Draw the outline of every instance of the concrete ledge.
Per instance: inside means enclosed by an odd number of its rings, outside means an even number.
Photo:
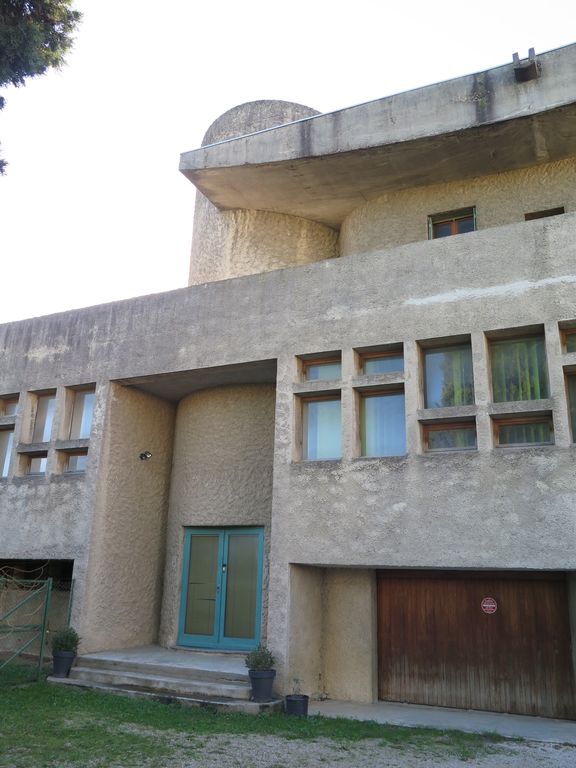
[[[178,703],[183,706],[196,707],[203,707],[225,712],[239,712],[254,715],[264,712],[281,711],[283,707],[283,700],[277,699],[263,703],[233,699],[204,697],[194,697],[165,694],[117,686],[112,686],[75,679],[48,677],[46,682],[51,685],[61,685],[99,691],[99,692],[157,701],[167,704]]]

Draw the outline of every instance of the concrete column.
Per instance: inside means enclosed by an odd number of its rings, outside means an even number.
[[[416,341],[406,341],[404,345],[405,395],[406,423],[406,432],[407,452],[415,454],[422,452],[422,444],[420,427],[417,417],[417,410],[423,407],[422,386],[422,371],[420,350]]]
[[[563,356],[558,322],[546,322],[545,327],[545,342],[548,367],[550,390],[550,396],[553,401],[554,443],[561,447],[568,447],[571,443],[570,425],[567,400],[565,376],[563,369]]]
[[[349,460],[360,456],[359,421],[357,396],[351,385],[351,380],[356,374],[356,355],[353,349],[342,350],[342,389],[341,393],[342,423],[342,459]]]
[[[477,407],[477,447],[480,452],[487,452],[493,449],[492,423],[487,410],[487,406],[492,401],[490,378],[489,351],[485,335],[481,332],[471,333],[471,341],[473,365],[475,400]]]

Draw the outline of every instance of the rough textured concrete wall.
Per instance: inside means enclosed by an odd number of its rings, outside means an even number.
[[[211,389],[194,393],[180,402],[177,415],[170,499],[166,565],[161,637],[163,644],[170,645],[176,641],[181,582],[184,527],[237,526],[262,526],[265,530],[264,594],[267,595],[269,534],[272,488],[275,388],[270,385],[245,385]],[[261,623],[265,634],[267,607],[266,597]]]
[[[567,212],[576,210],[576,158],[519,170],[454,182],[389,192],[353,211],[343,222],[340,238],[340,249],[343,256],[379,250],[421,240],[428,239],[428,216],[442,212],[476,206],[477,228],[482,229],[522,221],[526,213],[564,206]]]
[[[376,623],[376,588],[374,571],[343,569],[326,569],[324,593],[323,661],[323,677],[327,696],[333,699],[372,702],[377,698],[377,646]]]
[[[325,684],[322,675],[322,643],[325,630],[324,621],[324,573],[323,569],[298,566],[290,566],[289,619],[290,634],[287,664],[280,664],[280,672],[276,683],[278,690],[282,690],[286,693],[299,692],[317,697],[324,693]]]
[[[174,409],[169,403],[141,392],[111,384],[90,545],[90,554],[80,633],[82,637],[81,651],[86,652],[141,645],[157,641],[160,611],[165,544],[165,523],[172,452]],[[138,454],[147,450],[153,454],[149,461],[141,461]]]
[[[338,256],[338,235],[333,229],[298,217],[254,210],[220,211],[198,191],[196,199],[190,269],[189,285],[197,284],[289,267]],[[237,106],[224,114],[213,123],[204,137],[203,146],[315,115],[316,111],[301,105],[280,101],[257,101]]]

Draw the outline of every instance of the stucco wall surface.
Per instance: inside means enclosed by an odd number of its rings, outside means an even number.
[[[344,220],[340,235],[340,249],[343,256],[379,250],[428,238],[428,216],[443,212],[475,206],[478,230],[523,221],[526,213],[564,206],[567,212],[576,210],[576,158],[561,161],[460,181],[389,192],[357,208]]]
[[[336,231],[326,226],[305,219],[278,213],[250,210],[220,211],[199,193],[195,211],[195,226],[191,256],[189,285],[192,285],[295,266],[338,256],[338,235]]]
[[[322,663],[325,692],[331,699],[371,702],[377,698],[376,611],[376,581],[374,572],[354,569],[325,569],[324,574],[325,579],[324,598],[323,655]]]
[[[168,403],[144,393],[112,384],[110,392],[90,543],[90,553],[80,633],[83,638],[81,650],[85,652],[142,645],[157,642],[165,547],[165,528],[169,479],[172,455],[174,408]],[[139,460],[139,453],[150,450],[152,457],[146,461]]]
[[[211,389],[192,394],[180,402],[177,413],[170,498],[164,598],[162,616],[162,642],[170,644],[176,641],[185,527],[238,526],[260,526],[265,528],[264,605],[262,625],[266,626],[268,556],[272,487],[275,387],[270,385],[244,385]]]

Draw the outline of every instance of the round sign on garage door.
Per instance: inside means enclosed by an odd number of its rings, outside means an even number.
[[[484,597],[481,602],[481,607],[482,611],[486,614],[494,614],[497,610],[497,603],[495,599],[491,597]]]

